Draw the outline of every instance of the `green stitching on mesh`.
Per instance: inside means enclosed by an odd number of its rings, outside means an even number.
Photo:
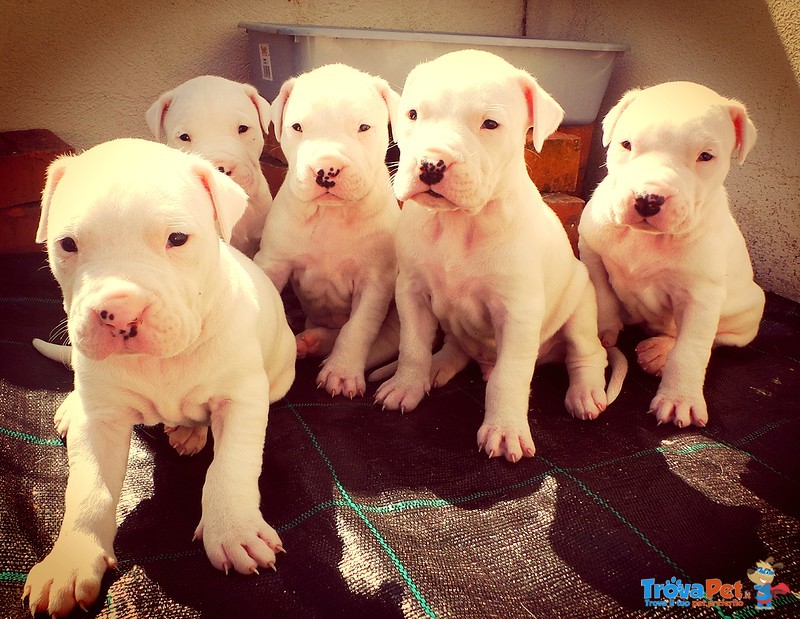
[[[36,445],[64,447],[64,443],[59,439],[43,439],[30,434],[7,429],[3,427],[0,427],[0,433],[15,439],[22,440]]]
[[[689,575],[672,560],[669,556],[656,546],[636,527],[618,511],[601,497],[595,493],[583,482],[579,479],[545,458],[541,457],[541,459],[549,464],[553,469],[575,482],[583,491],[611,513],[641,539],[649,547],[661,557],[683,577],[688,579]]]
[[[292,404],[287,404],[300,424],[308,435],[312,443],[329,470],[337,488],[344,498],[350,508],[354,511],[375,537],[398,571],[425,613],[430,617],[435,618],[436,614],[430,606],[398,557],[380,533],[364,513],[360,506],[353,501],[341,482],[331,462],[322,449],[310,428],[305,421],[294,408]]]

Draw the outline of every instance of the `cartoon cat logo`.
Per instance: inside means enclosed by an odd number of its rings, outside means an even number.
[[[751,568],[747,570],[748,578],[753,583],[756,591],[757,609],[760,610],[773,608],[772,604],[773,596],[791,594],[789,587],[785,583],[773,584],[776,574],[775,570],[780,569],[784,567],[783,563],[777,562],[777,564],[772,556],[763,561],[758,561],[755,568]]]

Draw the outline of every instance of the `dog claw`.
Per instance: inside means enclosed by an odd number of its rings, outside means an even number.
[[[282,545],[278,544],[280,545],[276,545],[273,552],[287,554],[287,552]]]
[[[275,564],[274,563],[270,563],[269,566],[273,571],[277,572],[277,569]]]
[[[494,450],[490,450],[488,454],[488,458],[491,459],[493,458],[495,454]]]
[[[254,568],[251,568],[251,573],[255,575],[261,575],[256,567],[252,567]]]

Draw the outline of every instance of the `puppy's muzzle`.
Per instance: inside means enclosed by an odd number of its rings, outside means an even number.
[[[635,209],[643,218],[651,217],[659,213],[663,204],[666,200],[665,196],[654,194],[644,193],[636,194],[635,201]]]

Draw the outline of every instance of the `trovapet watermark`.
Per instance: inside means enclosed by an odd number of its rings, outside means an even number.
[[[758,561],[753,568],[747,569],[747,578],[749,582],[737,581],[733,583],[726,583],[719,579],[707,579],[702,582],[684,582],[680,579],[673,577],[663,582],[656,582],[655,578],[641,579],[645,607],[726,607],[731,608],[742,607],[748,604],[752,605],[751,600],[755,599],[755,609],[760,610],[768,610],[773,608],[773,599],[780,595],[791,595],[800,599],[800,593],[793,593],[786,583],[775,583],[776,570],[784,567],[782,563],[776,562],[772,556],[763,561]]]
[[[745,605],[744,600],[750,599],[752,595],[750,591],[746,590],[741,580],[734,583],[724,583],[719,579],[708,579],[703,582],[685,582],[674,577],[662,583],[657,583],[653,578],[641,580],[643,591],[645,606],[650,607],[702,607],[714,606],[737,607]]]

